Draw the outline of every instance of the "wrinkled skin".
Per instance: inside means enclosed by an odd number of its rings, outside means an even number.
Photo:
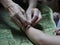
[[[10,15],[15,22],[20,26],[21,24],[24,28],[25,27],[28,25],[34,25],[39,22],[41,18],[41,14],[39,10],[35,8],[34,9],[35,5],[33,4],[36,4],[37,0],[34,2],[34,0],[29,0],[29,6],[25,14],[24,8],[23,10],[19,5],[15,3],[11,0],[1,0],[1,4],[2,3],[4,7],[8,9],[10,13]],[[32,5],[31,3],[32,1]]]
[[[29,6],[27,10],[26,11],[27,18],[28,22],[30,22],[33,27],[36,23],[38,23],[42,17],[41,16],[41,12],[37,9],[35,8],[38,0],[29,0]]]

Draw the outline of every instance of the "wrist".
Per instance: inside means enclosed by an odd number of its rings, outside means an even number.
[[[30,0],[29,3],[29,7],[35,8],[37,4],[37,0]]]
[[[24,32],[26,32],[32,28],[32,27],[33,26],[29,25],[25,28]]]
[[[34,8],[37,7],[33,4],[30,4],[29,7],[30,8]]]
[[[2,0],[1,2],[4,7],[7,8],[14,4],[15,3],[11,0]]]
[[[27,31],[31,26],[29,24],[26,28]]]

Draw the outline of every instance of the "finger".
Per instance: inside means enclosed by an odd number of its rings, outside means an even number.
[[[21,19],[22,20],[28,20],[26,18],[26,14],[23,8],[21,8],[18,4],[18,8],[20,9],[19,12],[20,10],[19,15],[19,16]]]
[[[27,10],[29,11],[27,12],[26,13],[27,21],[31,23],[31,19],[32,11]]]
[[[24,8],[23,10],[21,7],[20,7],[19,7],[22,13],[25,14]]]
[[[19,20],[26,20],[26,19],[20,11],[19,12],[15,12],[9,16],[12,17],[17,16],[21,19]]]
[[[36,24],[37,23],[42,19],[41,12],[39,10],[38,18],[35,23]]]
[[[17,18],[25,28],[29,23],[29,21],[28,23],[26,19],[22,19],[26,17],[20,18],[19,16],[17,17],[16,15]]]
[[[28,22],[24,20],[25,21],[21,20],[20,21],[20,17],[15,15],[16,16],[12,17],[13,21],[20,27],[21,26],[23,26],[24,29],[26,27],[30,24]]]
[[[42,18],[41,13],[37,8],[36,11],[36,15],[34,12],[34,16],[35,16],[33,20],[32,18],[33,23],[32,21],[32,25],[36,25],[41,19]]]
[[[15,17],[17,16],[10,17],[12,18],[12,19],[19,27],[22,26],[20,21]]]
[[[16,21],[14,22],[17,22],[19,26],[20,22],[22,22],[24,24],[23,22],[27,20],[26,19],[23,15],[19,8],[15,6],[19,6],[17,5],[14,6],[16,7],[12,6],[12,8],[9,8],[9,10],[11,13],[11,15],[10,16],[15,18],[12,18]]]
[[[13,17],[16,16],[20,18],[21,21],[25,21],[26,19],[23,15],[21,11],[18,9],[20,8],[16,8],[17,10],[18,11],[10,9],[11,10],[9,11],[14,13],[10,13],[12,14],[9,16]]]
[[[18,17],[14,16],[13,18],[12,16],[13,21],[20,27],[23,29],[25,27],[27,27],[27,25],[21,21]]]
[[[16,4],[20,11],[24,14],[25,14],[25,10],[20,6],[17,4]]]
[[[32,24],[35,23],[35,22],[38,18],[38,12],[39,14],[38,9],[33,9],[33,13]]]

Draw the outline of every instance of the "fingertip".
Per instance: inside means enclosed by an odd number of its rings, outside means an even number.
[[[38,18],[36,15],[35,17],[32,21],[32,23],[35,23]]]

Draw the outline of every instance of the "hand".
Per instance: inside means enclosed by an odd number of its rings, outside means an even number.
[[[33,11],[33,15],[32,13],[33,16],[32,21],[31,21],[33,26],[37,24],[42,18],[41,13],[37,8],[34,8]]]
[[[11,5],[8,9],[10,13],[10,15],[13,20],[14,21],[16,21],[14,22],[18,24],[18,26],[20,26],[26,27],[28,25],[28,21],[27,23],[25,16],[24,18],[25,14],[25,11],[17,4],[15,3]]]
[[[28,21],[32,24],[30,25],[34,25],[33,26],[38,23],[41,19],[42,18],[41,13],[37,8],[32,8],[34,9],[28,9],[26,12]]]

